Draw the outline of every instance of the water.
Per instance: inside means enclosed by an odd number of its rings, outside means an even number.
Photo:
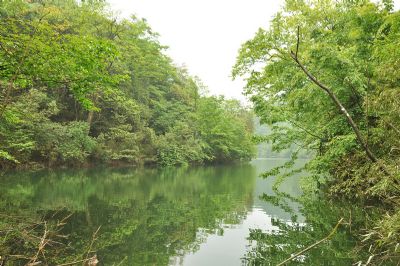
[[[164,169],[101,168],[85,170],[69,170],[45,171],[33,173],[19,172],[3,176],[0,191],[0,213],[39,217],[57,221],[68,215],[67,223],[59,233],[69,237],[61,242],[68,246],[58,253],[58,262],[69,262],[84,258],[92,241],[93,232],[100,228],[92,247],[102,265],[275,265],[295,252],[327,235],[340,217],[353,213],[354,218],[357,212],[352,206],[327,202],[321,199],[297,200],[302,194],[299,184],[299,176],[288,179],[281,186],[279,195],[272,190],[273,179],[259,179],[260,173],[283,163],[286,159],[262,159],[246,164],[231,166],[188,167]],[[354,240],[348,230],[341,229],[332,240],[302,257],[293,265],[350,265],[355,255],[349,252],[354,245]],[[353,222],[357,227],[357,218]]]

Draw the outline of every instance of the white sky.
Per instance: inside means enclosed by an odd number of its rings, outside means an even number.
[[[232,81],[230,74],[232,66],[235,62],[238,51],[242,43],[253,37],[259,27],[266,28],[273,15],[283,6],[284,0],[108,0],[113,10],[121,12],[120,16],[128,18],[132,13],[147,20],[152,29],[160,34],[160,43],[169,46],[167,53],[177,65],[186,65],[190,74],[198,76],[208,88],[211,94],[217,95],[221,94],[229,98],[235,98],[245,102],[245,98],[242,94],[244,82],[240,80]],[[400,0],[396,0],[396,9],[400,8]]]

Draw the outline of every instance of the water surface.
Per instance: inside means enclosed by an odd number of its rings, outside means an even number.
[[[82,257],[95,231],[100,227],[96,240],[93,246],[101,265],[275,265],[303,247],[326,236],[340,217],[349,210],[341,206],[318,200],[303,202],[297,199],[302,193],[299,184],[299,175],[286,180],[281,186],[278,194],[272,190],[273,178],[265,180],[259,177],[260,173],[283,163],[286,159],[257,159],[250,163],[232,166],[187,167],[162,169],[102,168],[83,170],[69,170],[43,171],[34,173],[20,172],[3,176],[0,191],[1,212],[17,210],[26,214],[56,219],[71,214],[62,233],[69,236],[68,241],[70,247],[62,255],[66,261]],[[299,259],[295,264],[316,265],[349,265],[352,256],[347,253],[355,243],[347,231],[343,230],[330,242]],[[299,160],[298,165],[306,162]]]

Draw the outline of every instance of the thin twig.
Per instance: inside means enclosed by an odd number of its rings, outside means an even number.
[[[94,243],[97,238],[96,239],[97,234],[99,231],[101,227],[100,225],[97,230],[93,233],[91,242],[88,249],[86,256],[86,260],[90,259],[89,258],[89,255],[91,251],[92,247]]]
[[[324,138],[313,133],[309,130],[304,127],[301,126],[297,123],[290,119],[287,119],[288,122],[296,127],[300,129],[309,135],[317,139],[322,139]]]
[[[27,265],[31,266],[33,265],[37,265],[37,260],[38,258],[40,253],[44,254],[42,252],[45,247],[48,243],[47,236],[49,232],[47,228],[47,224],[48,223],[44,222],[44,233],[39,243],[37,252],[35,255]]]
[[[303,254],[309,250],[322,243],[332,237],[336,232],[339,226],[342,222],[345,219],[341,218],[333,229],[328,236],[309,246],[303,250],[299,252],[282,262],[277,265],[277,266],[281,266],[291,261],[295,258]]]
[[[128,257],[126,256],[116,265],[114,266],[119,266],[123,264],[125,261],[125,259],[126,261]]]

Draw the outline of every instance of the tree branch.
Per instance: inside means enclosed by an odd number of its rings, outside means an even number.
[[[313,244],[309,246],[303,250],[293,255],[289,258],[282,262],[277,265],[277,266],[281,266],[291,261],[295,258],[303,254],[309,250],[322,243],[332,237],[336,232],[340,224],[342,223],[343,219],[342,217],[330,233],[329,235]]]
[[[364,140],[358,127],[347,110],[329,87],[319,81],[316,77],[312,75],[304,65],[300,61],[298,57],[298,50],[295,52],[291,51],[290,54],[291,57],[302,70],[310,80],[328,94],[331,99],[345,117],[347,121],[350,125],[352,127],[353,131],[356,135],[358,141],[361,146],[364,150],[368,158],[373,162],[377,162],[378,160],[377,158],[371,151]],[[300,41],[299,32],[298,30],[296,49],[298,49]]]
[[[298,55],[298,54],[300,42],[299,39],[300,41],[300,26],[298,26],[297,31],[297,39],[296,50],[295,55],[297,59]]]
[[[290,119],[286,120],[296,127],[303,131],[307,134],[315,138],[320,140],[324,138],[313,133],[309,130],[301,126],[292,120]]]

